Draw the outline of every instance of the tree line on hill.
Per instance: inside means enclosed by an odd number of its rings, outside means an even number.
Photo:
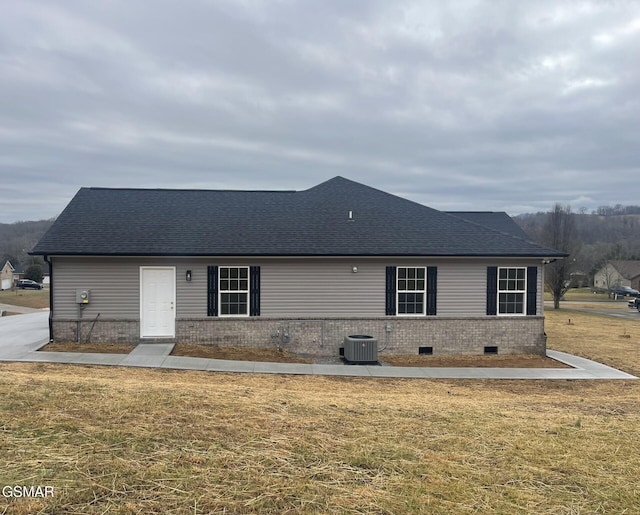
[[[0,267],[1,269],[8,260],[15,267],[19,267],[24,268],[24,277],[42,283],[44,264],[44,259],[40,256],[29,256],[28,254],[39,240],[54,222],[54,218],[49,220],[31,221],[24,221],[8,224],[0,223]]]
[[[570,286],[591,286],[596,273],[610,262],[617,260],[640,260],[640,206],[603,206],[590,213],[583,209],[576,213],[570,207],[556,204],[550,212],[520,215],[513,218],[535,242],[569,253],[569,257],[548,266],[545,275],[546,286],[553,293],[555,305]]]

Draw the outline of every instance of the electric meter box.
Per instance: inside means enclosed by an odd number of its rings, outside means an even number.
[[[76,290],[76,303],[79,304],[88,304],[90,301],[90,290]]]

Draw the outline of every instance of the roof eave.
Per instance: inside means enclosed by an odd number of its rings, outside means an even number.
[[[31,251],[28,255],[57,256],[82,257],[82,256],[93,257],[176,257],[241,257],[399,257],[454,258],[523,258],[548,259],[562,259],[570,255],[565,253],[436,253],[319,253],[249,253],[227,252],[223,253],[183,252],[147,252],[143,253],[135,252],[71,252]]]

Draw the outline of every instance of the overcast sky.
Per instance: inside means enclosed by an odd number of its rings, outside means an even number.
[[[547,210],[556,201],[590,209],[607,204],[640,204],[640,1],[488,1],[222,0],[4,1],[0,18],[0,223],[56,217],[81,186],[232,189],[305,189],[338,175],[444,210],[504,210],[511,214]]]

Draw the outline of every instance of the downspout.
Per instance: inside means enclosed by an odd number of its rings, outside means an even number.
[[[54,341],[53,326],[53,291],[54,287],[53,266],[52,262],[49,259],[49,255],[44,255],[44,260],[49,266],[50,288],[49,303],[50,301],[50,310],[48,322],[49,328],[49,340],[50,342]]]

